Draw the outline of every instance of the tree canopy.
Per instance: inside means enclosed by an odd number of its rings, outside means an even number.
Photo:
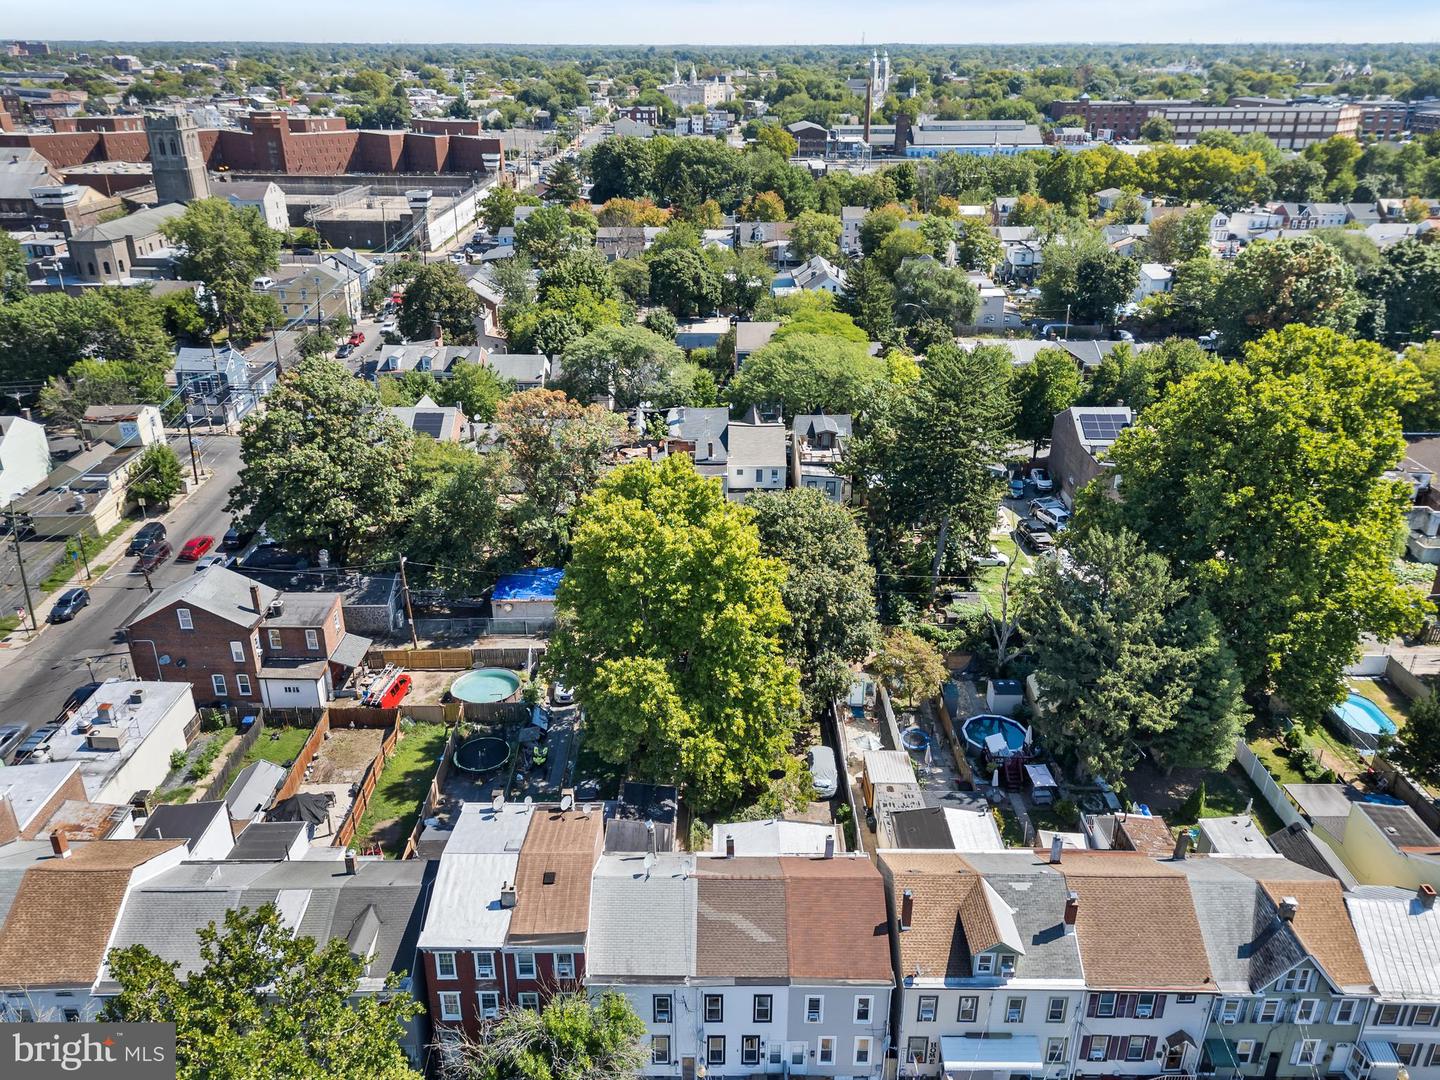
[[[401,334],[411,340],[434,339],[437,326],[445,342],[451,344],[474,343],[476,331],[475,321],[480,309],[480,297],[470,289],[456,267],[448,261],[421,266],[414,274],[407,285],[397,322]]]
[[[674,343],[644,327],[633,325],[600,327],[566,347],[563,364],[563,386],[573,396],[582,401],[612,398],[616,408],[631,408],[654,394],[683,360],[684,354]]]
[[[1257,241],[1246,246],[1217,286],[1213,318],[1224,348],[1231,353],[1269,331],[1283,329],[1293,324],[1328,328],[1346,333],[1354,327],[1362,306],[1355,288],[1355,271],[1334,247],[1313,236],[1275,241]]]
[[[870,355],[867,345],[833,336],[802,332],[771,342],[751,355],[728,388],[731,404],[742,409],[752,406],[779,406],[786,417],[818,412],[855,413],[867,406],[877,386],[888,377],[884,360]]]
[[[251,288],[254,279],[278,268],[278,256],[285,234],[270,228],[255,207],[236,208],[224,197],[209,197],[190,202],[182,214],[163,223],[160,230],[180,251],[177,269],[184,279],[203,281],[214,323],[250,337],[266,327],[258,324],[252,309],[266,299]]]
[[[438,1056],[440,1080],[632,1080],[650,1061],[645,1025],[624,994],[608,989],[593,1000],[580,991],[552,995],[542,1009],[507,1007],[478,1039],[461,1034],[458,1042],[446,1045]]]

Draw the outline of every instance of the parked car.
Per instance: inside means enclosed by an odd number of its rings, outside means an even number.
[[[1057,531],[1067,527],[1071,516],[1070,512],[1063,507],[1047,506],[1035,508],[1032,515],[1044,525]]]
[[[1054,482],[1047,470],[1042,468],[1033,468],[1030,474],[1030,480],[1035,485],[1037,492],[1044,494],[1054,490]]]
[[[0,727],[0,763],[6,763],[10,754],[24,741],[26,734],[25,728],[18,724],[11,724]]]
[[[158,541],[163,540],[166,536],[166,527],[160,522],[156,521],[144,524],[131,539],[128,551],[129,555],[137,555],[141,554]]]
[[[337,349],[336,354],[336,359],[345,359],[354,352],[355,346],[346,342]]]
[[[574,700],[573,689],[557,681],[552,685],[552,701],[557,705],[568,705],[572,704]]]
[[[195,568],[198,573],[219,565],[228,568],[233,568],[237,561],[233,555],[217,554],[211,554],[197,560]]]
[[[167,541],[161,540],[143,551],[139,556],[136,566],[137,571],[147,572],[153,570],[169,559],[173,552],[173,548]]]
[[[1004,566],[1009,561],[1003,553],[996,547],[992,546],[988,553],[976,557],[974,562],[977,567],[991,567]]]
[[[1023,478],[1019,476],[1011,476],[1008,481],[1008,485],[1009,497],[1016,499],[1023,498],[1025,491],[1025,482]]]
[[[316,250],[311,247],[302,246],[293,249],[293,254],[297,256],[312,256],[316,254]]]
[[[1032,517],[1023,520],[1017,525],[1017,530],[1022,539],[1036,552],[1048,550],[1054,547],[1054,539],[1043,523]]]
[[[52,623],[58,623],[72,620],[89,602],[89,592],[83,588],[72,588],[61,594],[52,607],[48,619]]]
[[[234,525],[223,534],[220,546],[222,550],[232,551],[244,548],[254,536],[254,530],[244,531]]]
[[[829,798],[835,795],[838,787],[838,775],[834,753],[829,747],[819,744],[810,746],[808,753],[809,766],[816,794],[822,798]]]
[[[387,687],[378,702],[377,708],[396,708],[408,694],[412,685],[412,680],[410,676],[402,673]]]
[[[366,338],[365,334],[361,331],[355,330],[349,336],[346,343],[353,347],[357,347],[361,345],[365,342]]]
[[[215,538],[211,535],[198,535],[187,540],[182,547],[177,558],[178,561],[195,562],[207,553],[215,545]]]

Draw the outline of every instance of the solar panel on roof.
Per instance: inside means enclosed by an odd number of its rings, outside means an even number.
[[[1130,425],[1130,419],[1125,413],[1116,412],[1112,413],[1083,414],[1078,417],[1082,435],[1088,441],[1114,441],[1122,431]]]
[[[439,439],[444,429],[445,423],[445,413],[424,411],[415,413],[412,427],[414,431]]]

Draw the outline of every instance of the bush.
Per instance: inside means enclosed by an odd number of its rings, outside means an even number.
[[[1054,804],[1053,811],[1055,816],[1062,824],[1072,827],[1079,823],[1079,812],[1076,804],[1068,800],[1060,800]]]
[[[176,772],[184,769],[188,759],[188,753],[183,749],[177,749],[171,752],[169,760],[169,765],[171,772]]]

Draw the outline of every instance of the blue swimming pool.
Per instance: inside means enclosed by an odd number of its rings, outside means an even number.
[[[973,750],[983,750],[988,737],[998,732],[1004,735],[1008,749],[1013,752],[1022,750],[1026,743],[1026,728],[1013,719],[995,714],[979,714],[968,719],[963,726],[963,737]]]
[[[1355,731],[1370,735],[1393,734],[1398,730],[1395,724],[1374,702],[1361,695],[1351,692],[1345,700],[1333,707],[1335,713],[1345,725]]]

